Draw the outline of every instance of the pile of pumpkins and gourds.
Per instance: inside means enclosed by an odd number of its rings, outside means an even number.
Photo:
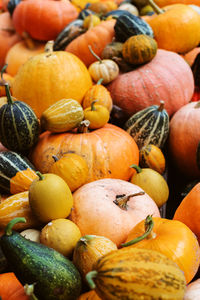
[[[200,129],[200,0],[54,0],[0,0],[0,164],[0,299],[5,300],[85,300],[151,299],[158,300],[200,300],[200,280],[198,276],[200,261]],[[162,213],[170,196],[168,169],[170,162],[176,172],[189,183],[185,197],[174,210],[173,218],[169,219]]]

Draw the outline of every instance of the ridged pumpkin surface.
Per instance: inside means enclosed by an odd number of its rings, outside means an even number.
[[[128,115],[132,115],[134,113],[151,105],[158,104],[159,106],[160,100],[164,100],[166,109],[169,115],[171,115],[184,105],[190,101],[194,91],[194,81],[192,72],[189,66],[182,57],[175,53],[169,51],[158,49],[156,56],[154,57],[152,61],[132,71],[120,75],[111,83],[107,87],[115,104],[123,109]]]
[[[40,117],[43,111],[58,100],[71,98],[81,102],[83,97],[86,92],[92,85],[92,81],[88,71],[83,62],[73,54],[62,51],[58,51],[56,52],[46,52],[36,55],[22,66],[17,74],[13,83],[13,96],[29,104],[33,109],[38,117]]]
[[[97,276],[94,280],[97,294],[104,299],[115,300],[121,299],[134,300],[146,299],[151,300],[182,300],[184,295],[185,289],[186,288],[184,275],[174,262],[169,259],[165,256],[155,251],[144,249],[138,249],[135,248],[131,249],[123,249],[111,252],[100,259],[94,267],[97,272]]]

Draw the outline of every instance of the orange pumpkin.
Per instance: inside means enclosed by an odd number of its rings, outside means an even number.
[[[8,273],[0,274],[0,295],[2,300],[27,300],[31,299],[26,294],[23,285],[21,284],[17,278],[14,273],[10,272]]]
[[[194,62],[196,57],[200,52],[200,47],[195,47],[195,48],[183,55],[182,55],[183,57],[190,66],[192,66],[192,65]]]
[[[117,179],[100,179],[84,185],[73,193],[74,205],[70,217],[73,222],[76,223],[83,235],[98,235],[106,237],[113,241],[118,246],[125,241],[130,231],[135,225],[146,217],[146,215],[151,214],[156,217],[161,217],[157,206],[153,200],[139,187],[129,182]]]
[[[89,169],[87,181],[88,182],[103,178],[117,178],[125,180],[129,180],[134,171],[130,167],[132,162],[138,165],[139,159],[139,150],[135,142],[128,133],[127,133],[122,129],[114,125],[106,124],[104,127],[87,133],[66,133],[54,135],[49,132],[44,132],[41,136],[39,142],[33,150],[31,155],[31,159],[35,167],[43,173],[48,172],[50,167],[54,163],[53,154],[59,158],[64,154],[68,152],[73,152],[82,156],[86,161]]]
[[[200,6],[200,0],[155,0],[155,3],[161,7],[163,7],[169,5],[178,3],[187,4],[193,4],[199,6]]]
[[[191,230],[183,223],[178,221],[161,218],[153,218],[149,216],[144,220],[142,221],[134,227],[128,235],[126,242],[122,246],[141,248],[149,249],[157,251],[165,255],[176,263],[179,267],[184,273],[187,284],[191,281],[197,272],[200,262],[200,250],[198,242],[195,236]],[[131,240],[135,244],[131,245]]]
[[[92,291],[87,292],[83,294],[81,294],[77,300],[101,300],[101,298],[97,295],[95,291],[92,290]]]
[[[0,102],[0,103],[6,104],[7,102],[7,97],[3,97],[3,96],[6,96],[6,93],[5,86],[0,86],[0,98],[1,96],[2,98]],[[8,82],[11,88],[11,95],[12,93],[12,83],[14,79],[13,76],[10,75],[6,73],[4,73],[3,78],[4,80]],[[2,99],[4,98],[4,100]],[[0,105],[1,107],[1,104]]]

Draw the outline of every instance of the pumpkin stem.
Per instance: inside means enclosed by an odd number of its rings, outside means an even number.
[[[94,100],[93,102],[92,100],[91,107],[91,111],[95,111],[96,109],[94,104],[97,102],[98,102],[98,100]]]
[[[134,164],[133,163],[130,167],[135,169],[137,172],[137,173],[141,173],[142,172],[142,168],[141,168],[138,166]]]
[[[195,108],[200,108],[200,101],[198,101],[194,107]]]
[[[144,195],[145,193],[146,192],[142,191],[134,194],[126,195],[124,194],[120,195],[116,195],[116,199],[112,202],[114,203],[122,209],[125,210],[127,210],[128,206],[127,207],[127,202],[129,201],[131,197],[139,196],[140,195]]]
[[[165,102],[162,100],[160,100],[160,106],[158,107],[158,111],[161,111],[159,112],[163,111]]]
[[[126,243],[121,244],[122,247],[127,247],[137,243],[138,242],[146,238],[155,238],[155,233],[154,236],[152,230],[154,226],[154,222],[153,221],[152,216],[148,215],[145,220],[145,233],[143,235],[136,238]]]
[[[28,33],[27,32],[23,32],[22,35],[23,38],[25,43],[26,47],[31,50],[35,48],[35,45],[32,39]]]
[[[12,229],[15,224],[20,223],[26,223],[26,219],[23,217],[17,217],[13,219],[7,224],[7,225],[5,229],[5,234],[8,236],[12,235]]]
[[[58,160],[59,160],[57,156],[53,155],[52,156],[52,157],[56,163]]]
[[[1,70],[1,80],[5,82],[4,78],[3,77],[4,72],[5,72],[8,65],[9,64],[5,64]]]
[[[42,174],[38,171],[36,171],[36,174],[39,178],[39,180],[44,180],[44,175]]]
[[[88,128],[90,124],[90,121],[88,120],[85,120],[81,121],[78,127],[78,133],[88,133],[89,132]]]
[[[37,300],[39,299],[35,296],[34,291],[34,287],[36,283],[30,285],[26,284],[25,283],[24,289],[27,296],[29,296],[30,300]]]
[[[50,55],[53,51],[54,41],[52,40],[50,41],[49,41],[46,43],[44,51],[48,53],[48,51]]]
[[[95,282],[92,280],[97,277],[98,273],[97,271],[93,270],[86,274],[86,280],[88,284],[91,289],[95,289],[96,287]]]
[[[4,80],[3,75],[8,65],[7,63],[6,65],[4,65],[1,71],[1,80],[0,84],[1,86],[5,86],[7,101],[8,104],[10,105],[14,103],[14,102],[11,96],[10,91],[9,83]]]
[[[91,45],[88,45],[88,47],[93,56],[100,62],[98,63],[102,63],[102,61],[100,57],[93,51]]]
[[[102,78],[101,78],[97,81],[96,85],[101,85],[104,79]]]
[[[165,12],[152,0],[148,0],[149,5],[152,7],[156,14],[161,14]]]

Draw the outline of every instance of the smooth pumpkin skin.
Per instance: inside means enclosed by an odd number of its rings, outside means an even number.
[[[131,197],[128,202],[128,209],[124,210],[113,202],[117,195],[128,195],[143,191],[141,188],[127,181],[116,179],[107,178],[105,179],[100,179],[84,185],[73,193],[73,198],[74,202],[73,209],[70,216],[70,219],[77,224],[83,236],[84,235],[91,234],[104,236],[112,240],[118,246],[126,239],[130,230],[139,222],[147,216],[145,215],[151,214],[160,218],[160,214],[157,206],[153,200],[147,194]]]
[[[195,48],[188,52],[182,56],[191,67],[192,65],[193,64],[196,57],[200,52],[200,47],[195,47]]]
[[[39,119],[43,111],[44,111],[51,105],[57,101],[63,99],[67,99],[71,98],[81,103],[83,97],[86,92],[92,85],[92,81],[88,71],[84,64],[80,60],[79,58],[72,54],[64,51],[54,51],[50,53],[46,52],[34,56],[21,67],[13,82],[13,96],[29,104],[35,112]]]
[[[90,121],[89,128],[92,129],[97,129],[102,127],[109,122],[110,114],[107,108],[103,106],[98,104],[95,104],[90,107],[86,108],[84,111],[84,117],[85,119]]]
[[[190,67],[180,55],[170,51],[158,49],[156,56],[154,57],[152,61],[132,71],[120,75],[113,81],[107,87],[111,94],[114,103],[125,111],[129,116],[151,105],[155,104],[159,105],[162,98],[165,102],[165,108],[169,115],[170,116],[183,106],[189,102],[194,92],[194,78]]]
[[[37,178],[35,171],[29,168],[25,169],[27,170],[22,170],[16,173],[16,175],[10,179],[10,190],[11,194],[16,194],[25,191],[27,191],[29,188],[34,179]]]
[[[168,143],[169,153],[171,159],[178,170],[187,178],[192,179],[199,178],[200,174],[200,170],[197,163],[197,149],[200,138],[199,125],[200,127],[200,101],[196,102],[192,102],[185,105],[179,110],[174,114],[170,122],[170,127]]]
[[[8,273],[6,273],[0,274],[0,293],[2,300],[28,300],[31,298],[25,294],[24,288],[23,286],[16,277],[14,273],[10,272]]]
[[[39,141],[33,150],[30,159],[35,167],[43,173],[48,172],[50,167],[54,162],[52,155],[59,157],[70,151],[82,156],[86,160],[89,171],[87,181],[88,182],[103,178],[117,178],[125,180],[129,180],[134,171],[129,166],[134,163],[139,164],[139,150],[137,145],[130,135],[120,128],[111,124],[107,124],[103,127],[88,133],[70,133],[52,134],[49,132],[44,132],[40,137]]]
[[[149,249],[157,251],[165,255],[176,263],[179,267],[184,273],[187,284],[191,281],[197,272],[199,266],[200,260],[200,250],[198,242],[196,237],[189,227],[183,223],[178,221],[161,218],[157,218],[153,217],[154,226],[152,231],[152,235],[148,238],[128,247]],[[145,222],[144,220],[137,224],[129,233],[126,242],[136,238],[144,234],[145,230]]]

